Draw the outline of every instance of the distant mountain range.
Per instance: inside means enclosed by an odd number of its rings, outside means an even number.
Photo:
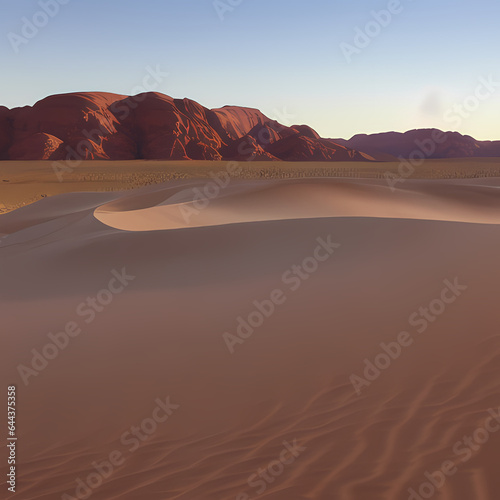
[[[131,96],[94,92],[52,95],[31,106],[10,109],[0,106],[0,160],[60,160],[77,161],[85,159],[131,160],[135,159],[168,160],[191,160],[360,161],[393,160],[398,157],[424,156],[430,158],[475,157],[500,157],[500,142],[477,141],[471,137],[454,132],[443,133],[433,129],[415,130],[402,134],[393,132],[371,135],[357,135],[349,140],[321,138],[313,129],[306,125],[285,126],[267,117],[257,109],[231,106],[211,110],[189,99],[175,99],[159,93],[152,92]]]
[[[361,151],[378,159],[388,160],[400,158],[413,158],[418,159],[422,157],[435,159],[444,158],[489,157],[500,157],[500,141],[479,141],[470,136],[461,134],[457,132],[445,132],[435,129],[418,129],[403,133],[391,132],[368,135],[364,134],[357,135],[348,140],[336,139],[334,141],[349,148]]]

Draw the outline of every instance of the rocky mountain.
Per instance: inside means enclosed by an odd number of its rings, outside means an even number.
[[[88,92],[49,96],[32,106],[9,109],[0,106],[0,160],[60,160],[75,161],[86,159],[131,160],[135,159],[174,160],[248,160],[329,161],[372,160],[372,157],[329,139],[323,139],[312,129],[305,125],[287,127],[267,117],[256,109],[232,106],[211,110],[189,99],[177,99],[158,93],[152,92],[129,96],[108,93]]]
[[[390,160],[401,157],[406,158],[416,157],[435,158],[494,157],[500,157],[500,141],[479,141],[470,136],[461,134],[457,132],[445,132],[435,129],[418,129],[403,133],[391,132],[368,135],[364,134],[356,135],[349,140],[335,139],[334,142],[361,151],[378,159]]]

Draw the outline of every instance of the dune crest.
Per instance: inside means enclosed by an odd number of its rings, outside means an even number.
[[[204,190],[210,194],[216,184],[208,181],[192,181],[176,186],[147,188],[143,193],[101,205],[93,213],[99,221],[117,229],[133,231],[164,230],[250,222],[330,217],[374,217],[381,218],[431,220],[493,224],[500,224],[500,214],[491,208],[496,207],[495,180],[485,180],[483,185],[477,184],[473,187],[466,182],[444,183],[431,185],[425,181],[408,181],[404,189],[399,189],[393,193],[384,181],[356,180],[313,179],[292,181],[232,181],[231,185],[220,190],[220,195],[212,200],[204,194]],[[154,193],[154,197],[147,194],[148,190]],[[152,198],[155,204],[150,206]]]
[[[498,307],[500,180],[406,181],[394,193],[375,180],[234,181],[186,224],[178,207],[189,203],[195,187],[203,192],[204,181],[183,180],[130,192],[71,193],[50,197],[0,217],[0,287],[2,330],[7,348],[0,352],[2,378],[18,386],[17,429],[19,442],[17,497],[24,500],[69,499],[87,495],[94,500],[251,500],[407,500],[414,490],[446,500],[492,500],[499,490],[500,426],[493,426],[492,415],[499,415],[500,337],[493,326],[500,323]],[[437,489],[427,478],[450,462],[453,470]],[[483,443],[469,456],[464,438],[478,435]],[[484,442],[485,425],[491,430]]]

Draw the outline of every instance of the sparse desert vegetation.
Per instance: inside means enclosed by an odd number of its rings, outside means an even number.
[[[83,161],[77,166],[61,173],[58,179],[52,161],[4,161],[0,163],[0,213],[5,213],[37,201],[44,197],[63,193],[84,191],[105,192],[131,189],[178,179],[208,178],[212,175],[226,170],[228,162],[222,161],[154,161],[149,160],[123,161]],[[457,159],[427,160],[410,174],[396,162],[289,162],[259,161],[238,163],[238,170],[232,175],[236,178],[253,179],[277,179],[319,177],[371,178],[382,179],[389,173],[400,178],[429,179],[455,179],[500,177],[500,158],[475,158],[473,159]]]

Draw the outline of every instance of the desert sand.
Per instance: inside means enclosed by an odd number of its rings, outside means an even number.
[[[2,379],[17,386],[18,490],[12,499],[181,500],[389,500],[429,498],[448,500],[492,500],[500,495],[500,428],[493,416],[499,413],[500,342],[499,319],[500,178],[453,180],[407,179],[392,191],[382,179],[235,180],[208,203],[193,204],[195,193],[206,189],[207,179],[180,179],[127,192],[62,193],[0,216],[0,281],[2,334],[8,347],[1,354]]]
[[[182,179],[197,179],[204,178],[212,181],[214,177],[222,177],[229,171],[231,179],[257,180],[261,179],[342,178],[383,179],[394,178],[394,185],[398,186],[408,179],[472,179],[500,177],[500,160],[496,158],[431,159],[414,166],[404,161],[364,162],[272,161],[248,161],[244,162],[222,161],[167,161],[145,160],[126,161],[90,160],[61,166],[55,161],[0,161],[0,214],[5,213],[57,194],[86,191],[93,192],[109,192],[125,190]]]

